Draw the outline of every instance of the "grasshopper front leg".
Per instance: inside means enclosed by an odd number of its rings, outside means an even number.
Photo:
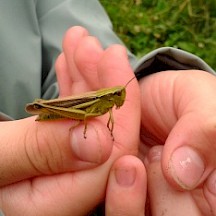
[[[114,120],[112,110],[112,108],[110,108],[109,111],[109,118],[107,123],[107,127],[111,134],[111,136],[113,139],[114,142],[113,129],[114,131]],[[87,119],[94,116],[98,116],[96,114],[88,113],[87,115],[86,113],[84,120],[83,118],[84,124],[84,130],[83,135],[84,133],[84,138],[87,138],[86,134],[87,132]],[[111,127],[110,125],[111,123]]]
[[[110,108],[109,111],[109,118],[107,123],[107,127],[109,130],[113,139],[114,142],[113,129],[114,131],[114,120],[112,110],[112,108]],[[111,122],[111,126],[110,128],[110,124]]]

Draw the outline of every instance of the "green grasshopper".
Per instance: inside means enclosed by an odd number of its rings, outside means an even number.
[[[114,120],[112,110],[113,107],[116,106],[116,109],[120,108],[124,103],[126,95],[126,86],[136,77],[134,77],[124,86],[119,86],[107,88],[100,89],[96,91],[92,91],[85,93],[81,95],[64,97],[65,98],[50,99],[52,100],[37,99],[30,103],[26,105],[26,112],[39,115],[35,121],[41,121],[63,119],[71,119],[75,120],[84,121],[85,128],[84,129],[84,138],[86,138],[87,126],[87,119],[103,115],[109,111],[109,118],[107,124],[107,126],[113,138]]]

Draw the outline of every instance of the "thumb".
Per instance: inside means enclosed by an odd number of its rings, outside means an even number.
[[[0,186],[4,186],[18,181],[36,176],[54,174],[85,169],[95,167],[108,159],[112,149],[112,140],[109,133],[106,133],[105,125],[98,125],[97,129],[101,127],[101,130],[96,130],[93,126],[100,123],[95,120],[89,121],[86,140],[83,136],[84,125],[80,124],[76,127],[70,130],[73,125],[72,121],[66,120],[47,122],[35,122],[33,117],[24,119],[8,122],[0,122],[0,150]]]
[[[216,126],[216,120],[215,116],[216,104],[215,96],[216,88],[216,78],[211,74],[203,71],[191,70],[186,71],[168,71],[154,74],[147,77],[141,81],[142,103],[142,119],[141,138],[143,142],[152,145],[161,145],[165,143],[162,158],[162,169],[164,174],[168,181],[178,188],[191,190],[204,182],[208,176],[216,166]]]
[[[216,164],[215,155],[213,147],[214,146],[213,139],[216,135],[211,134],[210,130],[203,122],[199,122],[197,118],[189,115],[184,117],[177,123],[167,139],[165,144],[163,158],[163,169],[168,180],[175,185],[183,189],[192,190],[205,181],[205,180]]]
[[[190,190],[195,188],[204,182],[208,176],[216,166],[216,160],[215,156],[216,152],[216,126],[215,128],[216,122],[215,113],[216,105],[215,101],[216,81],[215,77],[213,75],[203,72],[196,71],[184,77],[184,81],[185,91],[183,91],[184,97],[179,97],[176,108],[178,117],[178,120],[171,131],[165,143],[163,155],[163,171],[170,182],[181,188]]]

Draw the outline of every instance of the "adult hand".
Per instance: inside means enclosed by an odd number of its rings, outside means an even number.
[[[140,146],[141,156],[145,153],[145,145],[164,145],[162,157],[162,169],[165,176],[169,183],[173,185],[176,189],[185,190],[192,190],[197,188],[201,188],[200,193],[197,192],[195,197],[199,204],[205,215],[208,215],[209,210],[215,200],[215,187],[216,177],[215,173],[216,163],[216,141],[216,120],[215,116],[216,104],[215,96],[216,86],[216,77],[206,72],[202,71],[190,70],[192,71],[169,71],[157,73],[149,76],[141,80],[140,84],[141,88],[141,110],[142,114],[141,133],[142,145]],[[205,205],[197,200],[204,200],[203,192],[211,206]],[[211,211],[216,212],[213,208]]]
[[[0,137],[1,137],[0,145],[1,149],[0,154],[0,187],[0,207],[6,215],[84,215],[100,202],[104,198],[105,194],[106,183],[111,165],[120,156],[126,154],[136,154],[139,140],[140,112],[140,99],[138,83],[136,79],[127,86],[127,93],[125,104],[118,110],[113,112],[115,123],[113,132],[115,140],[114,143],[109,131],[106,126],[108,116],[93,119],[88,121],[86,140],[83,136],[84,125],[80,123],[77,127],[69,130],[74,123],[72,120],[62,120],[50,122],[35,122],[33,117],[17,121],[1,123]],[[134,75],[132,70],[129,65],[127,58],[126,50],[120,46],[114,46],[104,51],[98,41],[93,37],[89,36],[87,31],[80,27],[74,27],[67,32],[63,42],[63,52],[59,57],[56,64],[57,76],[60,89],[60,96],[70,95],[100,88],[126,84]],[[89,169],[97,166],[109,159],[105,164],[94,169]]]

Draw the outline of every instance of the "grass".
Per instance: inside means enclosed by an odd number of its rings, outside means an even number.
[[[174,47],[188,51],[200,57],[210,65],[214,69],[216,69],[216,20],[216,1],[214,0],[165,0],[100,0],[100,1],[108,13],[112,21],[115,31],[118,35],[132,52],[139,57],[159,47],[168,46]]]

